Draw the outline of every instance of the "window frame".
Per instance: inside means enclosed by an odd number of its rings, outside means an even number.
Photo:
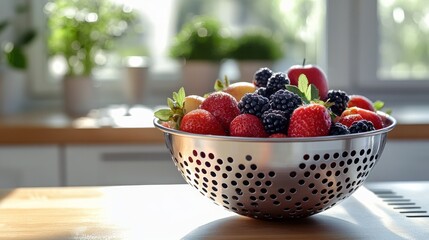
[[[357,56],[357,70],[356,74],[358,87],[365,90],[376,89],[379,91],[386,92],[393,91],[397,93],[411,92],[420,93],[429,90],[429,78],[416,80],[417,79],[407,79],[399,80],[386,78],[382,79],[377,75],[380,57],[379,52],[380,34],[379,36],[378,1],[368,0],[359,0],[354,2],[358,17],[356,19],[358,28],[357,45],[354,56]]]

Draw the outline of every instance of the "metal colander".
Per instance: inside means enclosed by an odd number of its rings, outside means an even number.
[[[155,118],[154,125],[164,132],[166,144],[171,153],[173,161],[184,178],[186,182],[217,204],[238,214],[260,219],[281,219],[306,217],[327,210],[348,197],[361,186],[379,159],[384,147],[388,133],[396,124],[395,119],[387,115],[381,113],[385,123],[385,128],[371,132],[339,136],[335,136],[304,138],[255,138],[212,136],[187,133],[164,127]]]

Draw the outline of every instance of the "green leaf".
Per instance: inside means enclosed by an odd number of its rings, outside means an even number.
[[[304,93],[298,89],[299,88],[293,85],[288,85],[287,84],[286,89],[296,94],[301,98],[303,102],[308,104],[309,102],[309,101],[306,97]]]
[[[378,111],[379,110],[381,110],[384,106],[384,102],[380,101],[375,101],[373,104],[374,109]]]
[[[230,83],[229,79],[228,78],[226,74],[224,77],[224,83],[225,87],[229,87]]]
[[[27,62],[22,48],[16,46],[15,45],[11,51],[6,53],[7,61],[9,65],[15,68],[20,69],[25,69],[27,66]]]
[[[170,98],[167,98],[167,104],[170,109],[176,108],[175,107],[174,101]]]
[[[183,108],[186,95],[185,91],[183,87],[181,87],[178,92],[177,95],[176,99],[177,103],[181,109],[182,108]]]
[[[227,76],[225,74],[223,81],[219,79],[218,78],[215,82],[214,89],[216,91],[222,91],[228,87],[229,87],[230,83],[230,82]]]
[[[160,110],[155,111],[154,116],[161,120],[162,121],[169,121],[173,114],[173,112],[169,109],[158,109]]]
[[[310,93],[311,93],[310,96],[311,96],[310,101],[317,100],[320,98],[319,93],[319,91],[315,85],[311,84],[309,85]]]
[[[224,85],[221,80],[217,79],[215,82],[214,89],[216,91],[222,91],[224,89]]]
[[[30,43],[36,36],[36,32],[33,30],[28,30],[28,31],[19,36],[15,41],[15,45],[18,46],[24,46]]]
[[[303,74],[301,74],[298,79],[298,88],[301,92],[306,93],[307,91],[308,85],[308,81],[307,77]]]

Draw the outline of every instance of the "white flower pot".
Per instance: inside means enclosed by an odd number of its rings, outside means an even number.
[[[239,60],[241,61],[237,61],[239,69],[240,75],[240,81],[249,82],[253,82],[254,75],[256,71],[263,67],[267,67],[271,69],[273,65],[273,62],[269,60]]]
[[[187,95],[193,94],[202,96],[207,93],[214,91],[214,84],[217,79],[219,79],[220,64],[219,62],[205,61],[201,61],[193,60],[191,61],[187,61],[183,67],[182,78],[182,85],[185,89]]]
[[[126,67],[126,78],[124,82],[125,97],[127,102],[130,106],[134,105],[143,104],[145,95],[147,88],[146,84],[147,82],[149,68],[145,66],[143,67]]]
[[[64,110],[66,114],[72,117],[79,117],[87,115],[91,110],[96,108],[97,99],[95,95],[95,88],[93,79],[89,76],[65,76],[63,79],[63,102]]]

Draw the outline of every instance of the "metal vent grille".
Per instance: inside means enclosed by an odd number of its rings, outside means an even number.
[[[388,205],[398,212],[404,215],[409,218],[429,218],[429,212],[422,207],[418,205],[412,200],[391,190],[384,190],[376,189],[378,190],[369,189],[380,198]]]

